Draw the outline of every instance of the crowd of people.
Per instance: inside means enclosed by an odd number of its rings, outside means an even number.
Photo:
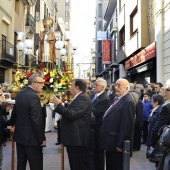
[[[165,88],[161,82],[153,83],[149,83],[146,88],[141,84],[128,82],[128,80],[121,78],[114,83],[108,86],[106,80],[102,78],[97,78],[95,82],[91,84],[90,80],[77,79],[73,80],[71,88],[72,101],[68,104],[63,104],[64,100],[60,97],[54,96],[54,113],[61,115],[58,126],[58,140],[56,144],[63,143],[67,150],[71,170],[104,170],[106,165],[106,170],[123,170],[123,148],[125,140],[129,140],[131,144],[131,156],[134,151],[139,151],[142,143],[147,146],[146,153],[150,146],[154,148],[157,144],[159,139],[158,132],[162,126],[170,124],[170,80],[167,81]],[[14,136],[13,138],[17,146],[17,170],[24,170],[28,161],[31,170],[43,170],[43,156],[42,149],[46,144],[46,140],[44,128],[44,123],[41,102],[37,94],[42,92],[44,84],[43,78],[39,74],[34,74],[29,78],[27,87],[18,93],[15,99],[15,104],[10,104],[5,102],[5,97],[6,87],[5,83],[0,86],[0,169],[2,169],[3,151],[3,144],[5,141],[5,133],[4,129],[9,125],[15,126]],[[12,111],[11,116],[9,120],[5,119],[11,109]],[[159,162],[157,159],[155,167],[159,167]]]

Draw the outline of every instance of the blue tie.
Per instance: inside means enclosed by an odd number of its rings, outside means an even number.
[[[95,94],[93,100],[92,98],[92,102],[97,98],[97,94]]]

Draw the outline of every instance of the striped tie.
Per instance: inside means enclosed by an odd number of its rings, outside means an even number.
[[[109,112],[114,106],[118,101],[118,97],[115,97],[114,101],[110,107],[108,108],[103,117],[103,119],[107,116]]]

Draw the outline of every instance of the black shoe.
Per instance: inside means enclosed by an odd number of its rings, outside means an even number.
[[[60,145],[62,143],[58,141],[54,144],[56,145]]]

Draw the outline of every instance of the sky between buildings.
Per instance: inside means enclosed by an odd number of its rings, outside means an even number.
[[[95,23],[96,4],[96,0],[71,0],[71,22],[70,26],[71,32],[71,39],[74,41],[78,42],[79,46],[74,57],[74,63],[76,63],[89,62],[89,58],[88,60],[91,51],[93,39],[95,36],[95,28],[94,21]],[[90,67],[85,65],[82,65],[83,68]]]

